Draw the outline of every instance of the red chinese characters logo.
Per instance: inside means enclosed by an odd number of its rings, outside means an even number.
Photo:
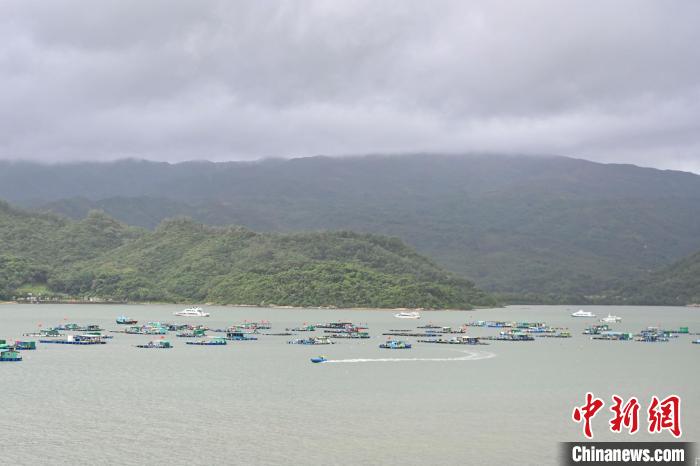
[[[623,399],[616,395],[612,396],[614,404],[610,409],[614,414],[614,418],[610,420],[610,431],[620,433],[623,427],[628,429],[630,434],[633,434],[637,432],[639,427],[639,403],[636,397],[631,397],[623,407]]]
[[[584,422],[583,429],[584,434],[588,439],[593,437],[591,421],[598,411],[603,407],[604,403],[601,399],[594,397],[592,393],[588,392],[586,395],[586,402],[583,406],[575,408],[572,415],[574,421],[579,423]]]
[[[680,418],[680,407],[681,401],[679,396],[672,395],[660,401],[656,396],[652,397],[648,411],[649,433],[661,432],[663,430],[669,430],[675,438],[681,437]]]
[[[648,432],[654,434],[667,430],[676,438],[681,437],[680,412],[681,399],[676,395],[671,395],[661,400],[653,395],[647,410]],[[621,433],[624,427],[630,434],[635,434],[639,429],[640,422],[639,420],[640,404],[635,396],[626,401],[617,395],[612,395],[613,405],[609,408],[613,415],[609,422],[610,432]],[[572,416],[573,420],[578,423],[583,423],[583,433],[589,439],[593,438],[592,421],[595,416],[604,406],[603,400],[595,397],[592,393],[587,392],[584,405],[575,407]]]

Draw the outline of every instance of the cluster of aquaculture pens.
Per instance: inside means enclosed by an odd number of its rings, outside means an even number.
[[[273,333],[270,321],[246,322],[223,328],[210,328],[202,324],[191,324],[150,322],[139,325],[136,320],[121,316],[115,319],[119,329],[107,331],[98,325],[81,325],[68,323],[23,334],[23,338],[12,341],[0,340],[0,362],[22,361],[21,352],[37,349],[39,345],[75,345],[80,346],[105,344],[117,334],[151,336],[150,340],[132,346],[143,349],[171,349],[175,346],[168,337],[172,335],[187,345],[198,346],[224,346],[231,342],[255,341],[262,337],[293,337],[286,342],[292,345],[330,345],[345,339],[371,339],[368,326],[346,321],[302,325]],[[455,328],[431,324],[417,326],[411,329],[392,329],[383,333],[381,337],[386,339],[378,347],[384,349],[411,349],[413,345],[405,339],[414,337],[418,343],[440,345],[487,345],[493,341],[528,342],[540,338],[571,338],[573,334],[566,328],[550,326],[543,322],[474,321]],[[659,343],[681,336],[698,335],[689,331],[688,327],[681,327],[676,330],[666,330],[655,327],[649,327],[636,333],[616,331],[606,322],[588,326],[582,333],[596,340],[633,341]],[[498,334],[487,336],[469,336],[468,332],[475,327],[498,329]],[[310,359],[316,363],[327,361],[323,356]],[[691,343],[700,344],[700,339],[694,339]],[[421,318],[415,315],[408,318]],[[309,335],[303,338],[300,334]]]

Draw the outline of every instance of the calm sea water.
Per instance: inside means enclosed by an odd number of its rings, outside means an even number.
[[[557,464],[558,442],[582,440],[581,427],[571,421],[571,412],[589,390],[608,401],[612,394],[639,397],[644,411],[651,396],[675,393],[682,397],[683,441],[700,441],[700,345],[692,345],[687,335],[663,344],[593,341],[580,332],[597,319],[571,319],[572,307],[534,306],[464,312],[424,312],[422,321],[396,319],[390,311],[320,310],[208,307],[211,318],[185,319],[172,316],[182,305],[1,305],[0,310],[0,339],[20,338],[21,333],[64,322],[93,323],[115,330],[114,317],[123,313],[140,321],[203,322],[214,328],[250,320],[271,320],[274,332],[302,324],[339,320],[368,323],[372,339],[357,341],[339,340],[336,345],[311,347],[285,344],[290,337],[264,336],[254,342],[231,342],[225,347],[186,346],[183,339],[171,338],[176,346],[171,350],[139,350],[132,345],[148,342],[149,336],[117,334],[106,346],[41,345],[37,351],[25,352],[22,363],[0,363],[2,438],[0,453],[4,464],[284,464],[295,462],[307,464]],[[575,335],[570,339],[539,339],[526,343],[496,342],[479,347],[417,344],[410,351],[379,350],[383,331],[432,323],[455,326],[478,319],[545,321],[552,325],[569,327]],[[599,317],[611,312],[625,319],[614,328],[634,332],[651,325],[667,328],[687,327],[700,333],[700,308],[625,307],[590,307]],[[647,433],[613,435],[607,432],[608,411],[594,418],[596,440],[673,440],[667,432],[651,437]],[[308,358],[320,354],[334,360],[356,360],[333,364],[311,364]],[[497,334],[497,329],[473,329],[472,335]]]

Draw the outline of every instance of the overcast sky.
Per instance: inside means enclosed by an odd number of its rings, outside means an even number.
[[[82,1],[0,0],[0,158],[55,161],[133,157],[173,161],[195,159],[224,160],[409,151],[547,153],[700,172],[700,1],[694,1],[457,1],[266,1],[148,0]]]

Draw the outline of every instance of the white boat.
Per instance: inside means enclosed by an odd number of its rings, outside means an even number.
[[[571,314],[572,317],[581,317],[585,318],[592,317],[596,317],[596,315],[589,311],[585,311],[581,309],[579,309],[579,310]]]
[[[618,316],[613,316],[615,315],[608,314],[608,316],[601,319],[599,320],[602,322],[608,323],[612,323],[621,322],[622,320],[622,318]]]
[[[421,317],[419,313],[417,312],[401,312],[396,314],[393,316],[397,318],[408,319],[420,319]]]
[[[182,317],[208,317],[211,315],[207,312],[204,312],[201,307],[191,307],[178,312],[175,312],[174,315]]]

